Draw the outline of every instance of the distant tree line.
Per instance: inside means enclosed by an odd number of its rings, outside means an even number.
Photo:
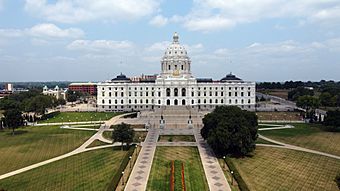
[[[299,81],[294,81],[276,82],[261,82],[256,84],[256,88],[259,89],[292,89],[300,87],[309,87],[318,88],[324,86],[330,86],[334,85],[336,86],[340,86],[340,82],[330,81],[321,80],[320,82],[313,82],[309,81],[305,82]]]
[[[0,100],[0,110],[4,110],[3,116],[0,123],[4,124],[5,127],[12,128],[14,134],[14,129],[24,124],[24,119],[28,121],[35,121],[35,114],[40,115],[45,114],[47,108],[52,108],[66,103],[65,100],[45,95],[42,95],[40,91],[36,90],[31,90],[27,92],[22,92],[9,95]],[[33,116],[27,115],[28,111],[34,113]]]
[[[41,89],[45,86],[47,86],[53,88],[56,86],[59,86],[61,88],[67,88],[68,86],[71,82],[66,82],[68,81],[63,82],[59,82],[55,81],[56,82],[8,82],[14,84],[14,88],[31,89]],[[0,89],[2,89],[5,85],[7,82],[0,82]]]

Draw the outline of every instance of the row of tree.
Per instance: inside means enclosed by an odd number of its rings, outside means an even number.
[[[36,90],[31,90],[27,92],[21,92],[16,94],[12,94],[0,100],[0,110],[4,110],[4,117],[0,119],[1,127],[7,127],[12,128],[14,135],[14,130],[18,127],[23,125],[24,121],[24,116],[28,116],[25,118],[28,120],[35,120],[35,114],[41,115],[45,114],[47,108],[52,108],[57,106],[66,104],[66,101],[62,99],[57,99],[53,97],[45,95],[42,95],[40,91]],[[28,115],[23,115],[24,111],[26,113],[30,112],[34,113],[33,117]]]
[[[310,87],[317,88],[325,86],[340,86],[340,82],[328,81],[322,80],[319,82],[313,82],[309,81],[305,82],[299,81],[295,81],[277,82],[265,82],[257,83],[256,88],[259,89],[291,89],[299,87]]]

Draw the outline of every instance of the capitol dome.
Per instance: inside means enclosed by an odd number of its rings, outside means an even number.
[[[182,46],[179,42],[179,37],[177,33],[178,32],[175,32],[173,37],[173,41],[172,44],[170,44],[167,48],[165,52],[165,57],[170,57],[183,56],[187,56],[187,52],[184,47],[185,46]]]
[[[187,54],[187,52],[183,45],[182,46],[179,42],[179,35],[175,32],[173,36],[173,41],[167,48],[163,57],[161,61],[161,66],[162,74],[163,76],[174,77],[185,76],[190,77],[191,75],[191,71],[190,67],[191,63],[190,59]]]

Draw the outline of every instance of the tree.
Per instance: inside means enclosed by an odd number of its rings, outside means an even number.
[[[333,111],[328,111],[323,123],[326,127],[326,130],[331,131],[340,131],[340,110],[337,110]]]
[[[320,103],[318,98],[312,96],[306,95],[304,96],[300,96],[297,101],[296,104],[299,107],[303,108],[307,110],[314,109],[318,107],[319,107]]]
[[[240,156],[247,155],[255,149],[255,141],[257,138],[257,117],[254,112],[244,111],[238,107],[234,106],[218,106],[213,112],[208,114],[203,118],[203,122],[204,126],[201,130],[201,134],[204,139],[206,139],[208,144],[209,144],[216,154],[222,156],[230,154]]]
[[[288,92],[288,99],[294,101],[298,100],[299,97],[309,95],[309,96],[313,96],[314,95],[314,91],[303,87],[298,87],[298,88],[291,90],[293,91]]]
[[[61,98],[60,97],[57,101],[57,105],[65,105],[66,103],[65,99]]]
[[[127,146],[131,143],[132,143],[134,135],[134,131],[133,128],[130,127],[130,125],[123,123],[116,125],[113,127],[114,131],[112,132],[112,136],[113,142],[121,142],[122,146],[122,150],[123,149],[123,145],[125,142]]]
[[[78,100],[79,98],[83,96],[83,93],[78,91],[67,91],[66,97],[68,102],[74,102]]]
[[[323,106],[333,107],[336,106],[336,100],[337,102],[336,98],[337,100],[336,96],[331,95],[329,92],[323,92],[325,93],[321,93],[320,97],[319,95],[320,103]]]
[[[20,126],[23,125],[23,121],[22,114],[18,109],[9,109],[4,112],[4,117],[6,126],[12,128],[12,133],[14,136],[14,130]]]

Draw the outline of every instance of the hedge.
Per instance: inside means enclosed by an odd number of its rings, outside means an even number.
[[[250,191],[247,185],[240,174],[237,169],[234,165],[232,161],[228,156],[227,158],[226,156],[225,161],[228,166],[231,172],[232,170],[233,172],[233,176],[237,182],[239,187],[241,191]]]
[[[52,118],[60,113],[60,111],[54,111],[56,112],[52,112],[47,114],[41,115],[43,116],[39,119],[41,120],[45,120],[51,118]]]
[[[133,154],[135,149],[135,145],[131,145],[129,149],[123,159],[120,165],[112,179],[107,188],[107,191],[115,191],[119,183],[122,176],[122,173],[125,169],[128,164],[130,159],[128,158]]]

